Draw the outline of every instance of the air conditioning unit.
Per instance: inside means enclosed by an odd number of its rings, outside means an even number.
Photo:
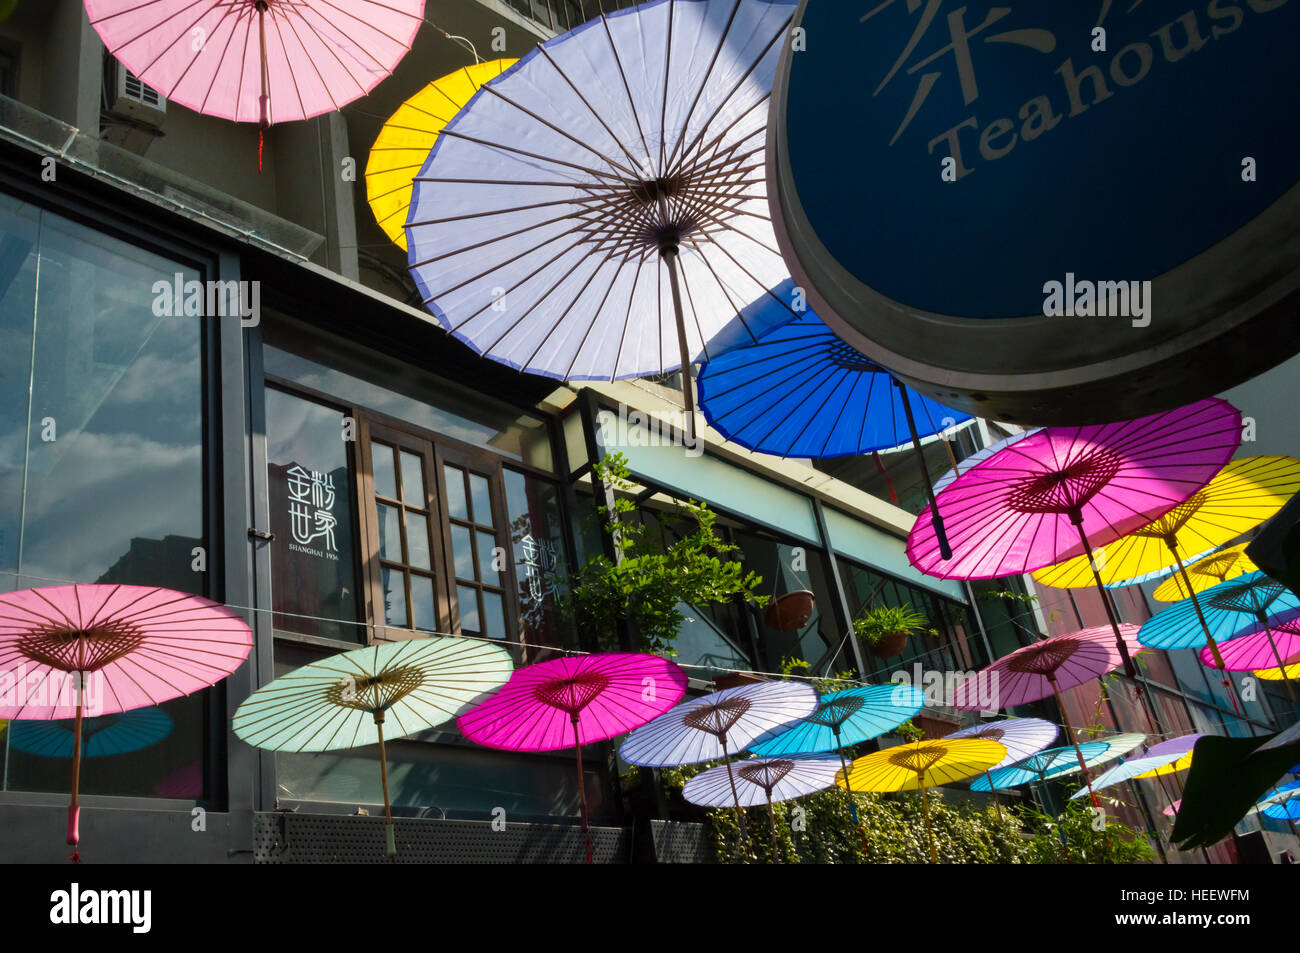
[[[126,117],[149,126],[160,127],[166,115],[166,98],[156,90],[143,82],[119,62],[115,62],[114,92],[109,112]]]

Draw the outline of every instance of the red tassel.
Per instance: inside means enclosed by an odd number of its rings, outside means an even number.
[[[81,859],[81,856],[79,852],[75,852],[69,856],[72,863],[80,863]]]
[[[877,452],[873,451],[872,455],[880,474],[885,477],[888,485],[892,503],[898,506],[898,501],[892,480],[886,470]]]
[[[259,127],[258,161],[258,169],[259,175],[262,174],[263,166],[263,139],[264,133],[263,129]]]

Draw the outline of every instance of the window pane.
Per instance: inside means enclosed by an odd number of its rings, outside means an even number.
[[[379,548],[381,558],[393,562],[403,562],[399,521],[401,512],[398,508],[382,504],[377,504]]]
[[[451,534],[455,575],[458,579],[475,580],[470,531],[464,527],[454,523],[451,527]]]
[[[0,591],[77,582],[157,586],[208,595],[213,553],[205,532],[202,317],[173,314],[175,286],[204,277],[191,268],[0,194],[0,571]],[[85,720],[81,794],[197,799],[204,797],[209,764],[204,750],[210,693],[205,691],[145,709]],[[11,721],[0,733],[0,789],[68,792],[73,723],[69,721]],[[208,545],[209,572],[193,572],[193,548]],[[105,754],[109,741],[124,735],[146,742]]]
[[[403,501],[410,505],[422,508],[427,507],[422,468],[423,462],[421,458],[413,454],[403,451],[399,454],[401,459]]]
[[[444,467],[447,490],[447,508],[450,516],[462,519],[469,519],[464,482],[464,472],[459,468],[448,465]]]
[[[393,449],[385,444],[372,441],[371,448],[374,484],[376,494],[391,499],[398,499],[393,460]]]
[[[401,570],[381,568],[381,576],[384,599],[384,618],[386,624],[400,628],[407,628],[408,618],[405,593],[405,574]]]
[[[364,633],[356,622],[353,499],[347,443],[340,439],[342,412],[268,387],[266,394],[269,505],[271,511],[273,604],[278,613],[273,624],[280,629],[352,641],[362,641]],[[306,616],[340,620],[337,624]]]
[[[406,516],[408,556],[408,564],[414,568],[431,569],[428,541],[428,521],[425,516],[407,511]]]
[[[494,536],[488,532],[477,531],[479,580],[490,585],[501,585],[501,574],[493,568],[497,553],[497,542]]]
[[[507,638],[507,633],[502,595],[484,591],[483,596],[485,620],[484,635],[495,638]]]
[[[513,594],[524,641],[533,644],[576,647],[576,638],[570,625],[558,613],[556,597],[563,593],[566,570],[564,531],[556,486],[551,482],[507,469],[503,471],[507,515],[518,591]]]
[[[465,586],[457,586],[457,593],[461,627],[462,631],[474,633],[481,633],[480,621],[477,600],[477,589]]]
[[[434,631],[438,628],[437,621],[433,583],[433,578],[412,573],[410,577],[412,602],[413,628],[429,631]]]
[[[474,522],[486,526],[494,525],[491,506],[488,481],[480,475],[471,473],[469,479]]]

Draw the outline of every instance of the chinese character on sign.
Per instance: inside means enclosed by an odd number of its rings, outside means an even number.
[[[536,539],[530,534],[525,534],[520,541],[522,553],[521,563],[528,588],[528,593],[534,607],[539,607],[543,599],[549,595],[554,595],[557,590],[555,572],[557,564],[557,552],[555,542],[549,539]]]
[[[327,552],[337,553],[337,545],[335,534],[336,518],[332,512],[335,500],[335,493],[332,474],[306,470],[296,463],[287,473],[287,487],[290,498],[289,507],[291,534],[296,543],[306,546],[319,539]]]
[[[918,60],[904,71],[911,76],[921,71],[911,103],[890,144],[895,142],[910,123],[944,73],[942,60],[951,53],[950,67],[954,70],[967,107],[976,101],[979,93],[970,41],[1012,13],[1010,7],[993,7],[978,26],[969,27],[964,20],[968,9],[962,6],[946,14],[948,43]],[[873,92],[873,96],[879,95],[914,54],[940,12],[945,0],[905,0],[908,15],[920,13],[920,18],[901,54]],[[1027,28],[1009,30],[982,37],[984,43],[1016,44],[1044,53],[1051,52],[1057,46],[1054,34],[1048,30]],[[899,0],[884,0],[860,19],[863,23],[894,4]]]

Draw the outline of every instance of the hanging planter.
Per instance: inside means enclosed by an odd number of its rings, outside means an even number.
[[[906,647],[908,638],[910,633],[906,631],[896,631],[885,635],[878,641],[869,644],[869,648],[872,655],[878,658],[892,658],[901,655]]]
[[[855,632],[867,645],[872,655],[878,658],[890,658],[898,656],[905,650],[909,636],[924,629],[928,624],[927,618],[907,604],[898,607],[881,606],[871,610],[853,622]]]
[[[815,598],[812,591],[804,589],[789,592],[774,598],[766,608],[764,617],[767,625],[784,632],[795,632],[807,625],[813,613],[815,605]]]

